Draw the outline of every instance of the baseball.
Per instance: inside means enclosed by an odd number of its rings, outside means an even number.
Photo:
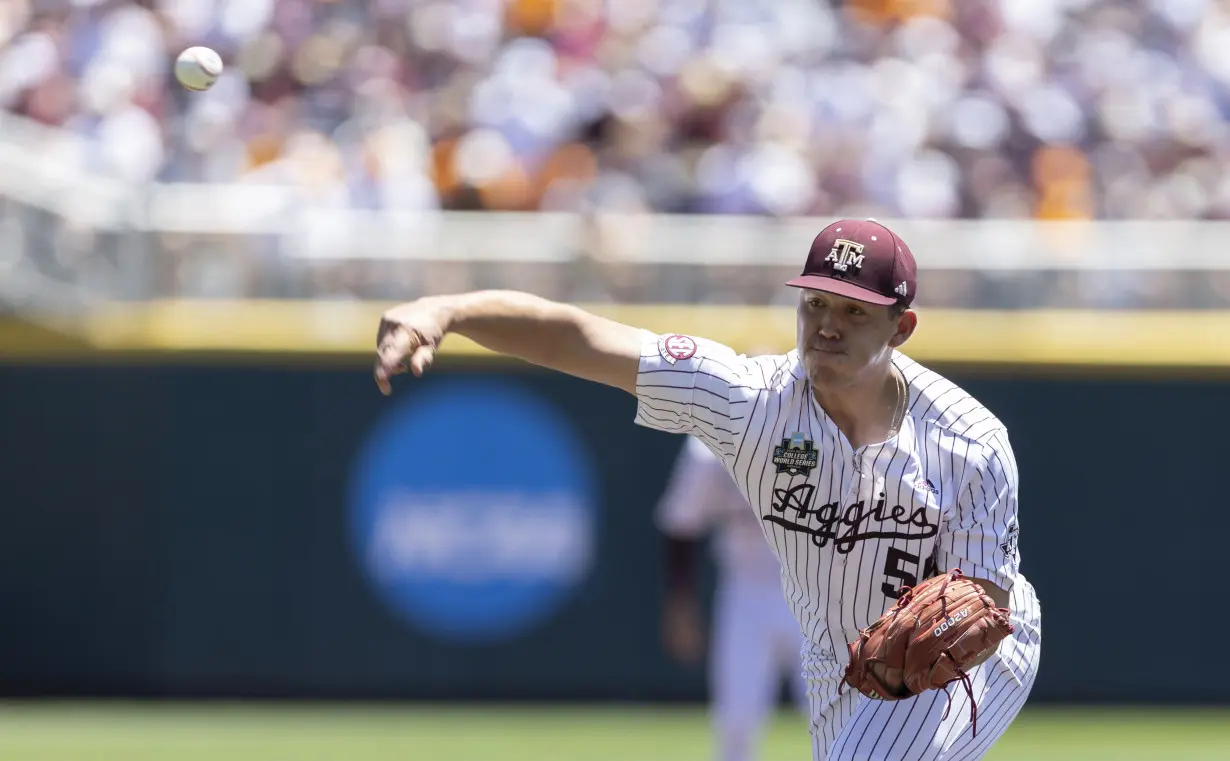
[[[183,51],[177,58],[174,71],[177,79],[185,88],[194,91],[203,91],[208,89],[215,83],[222,73],[223,65],[221,58],[214,50],[206,47],[194,46]]]

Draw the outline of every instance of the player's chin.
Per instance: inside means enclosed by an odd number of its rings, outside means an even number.
[[[826,385],[839,384],[846,384],[854,381],[858,376],[863,363],[848,353],[812,350],[805,357],[805,367],[809,376],[814,383]]]

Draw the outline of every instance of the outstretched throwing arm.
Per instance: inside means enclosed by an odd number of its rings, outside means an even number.
[[[376,383],[385,395],[391,394],[390,377],[407,371],[419,377],[430,367],[443,338],[450,333],[464,335],[487,349],[567,374],[619,388],[635,395],[642,333],[636,328],[595,315],[579,308],[516,291],[479,291],[456,295],[427,297],[390,308],[381,318],[377,339]]]

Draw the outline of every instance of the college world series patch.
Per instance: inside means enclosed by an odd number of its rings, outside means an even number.
[[[697,347],[695,340],[688,336],[677,334],[673,334],[659,337],[658,344],[658,350],[664,360],[673,365],[678,361],[689,359],[696,355]]]
[[[814,448],[813,441],[806,439],[802,433],[795,432],[788,438],[782,440],[781,444],[774,448],[772,462],[776,467],[776,473],[787,473],[791,475],[808,475],[818,464],[818,453]]]

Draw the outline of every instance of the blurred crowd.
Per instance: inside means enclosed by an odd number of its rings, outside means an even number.
[[[1230,3],[1218,0],[6,0],[0,4],[0,107],[90,138],[89,168],[132,181],[278,182],[293,185],[315,204],[391,209],[614,210],[787,215],[856,213],[891,217],[1230,218],[1230,184],[1221,168],[1230,157]],[[229,68],[210,92],[193,94],[175,85],[170,70],[176,53],[193,44],[216,48]]]

